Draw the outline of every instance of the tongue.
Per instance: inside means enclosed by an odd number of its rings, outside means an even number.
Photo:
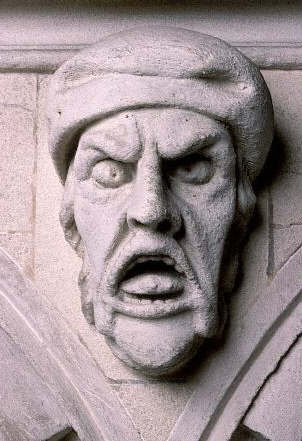
[[[153,274],[140,274],[133,277],[121,283],[121,288],[125,293],[137,295],[161,295],[179,292],[183,289],[183,285],[179,277],[167,273]]]

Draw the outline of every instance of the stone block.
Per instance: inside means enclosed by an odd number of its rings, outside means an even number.
[[[4,248],[16,261],[21,267],[26,275],[32,279],[33,279],[33,246],[32,233],[4,233],[0,232],[0,246]]]
[[[4,73],[0,75],[0,104],[7,106],[16,106],[24,108],[29,110],[34,111],[36,107],[36,98],[37,80],[35,74],[8,73],[6,74]]]
[[[37,173],[36,221],[35,242],[35,278],[38,289],[46,295],[61,312],[81,337],[99,364],[105,375],[111,380],[134,379],[138,380],[141,376],[128,368],[116,358],[108,347],[103,336],[96,332],[85,320],[82,313],[80,303],[80,294],[77,283],[78,276],[81,266],[81,262],[65,240],[59,221],[59,216],[62,193],[62,187],[56,174],[48,152],[47,122],[45,114],[46,98],[49,76],[41,75],[39,81],[39,116],[37,136],[38,140]]]
[[[162,382],[151,384],[132,384],[129,381],[129,384],[122,384],[114,386],[122,402],[130,414],[136,427],[138,427],[144,441],[166,441],[172,429],[190,396],[193,391],[192,385],[185,384],[169,383]]]
[[[4,232],[13,231],[28,231],[32,229],[32,225],[34,213],[34,204],[33,202],[35,189],[34,187],[35,155],[35,117],[34,112],[36,87],[34,75],[23,76],[25,75],[16,76],[0,75],[0,170],[1,180],[0,203],[0,231]]]
[[[260,434],[253,431],[252,431],[243,425],[240,425],[233,435],[230,441],[269,441]]]
[[[237,280],[237,290],[231,295],[231,299],[235,300],[236,307],[240,309],[242,315],[245,315],[257,299],[260,294],[267,284],[268,274],[270,266],[269,257],[269,248],[268,215],[269,217],[267,192],[265,190],[257,194],[257,202],[253,218],[250,225],[250,232],[242,252],[240,271]],[[240,298],[240,302],[236,302],[238,295]]]
[[[282,266],[286,264],[293,254],[301,247],[302,243],[302,224],[300,225],[293,225],[287,228],[275,228],[274,233],[274,245],[275,251],[274,255],[275,271],[278,271]]]
[[[288,352],[281,362],[279,367],[268,380],[245,418],[244,423],[254,431],[262,433],[266,439],[273,441],[300,441],[302,432],[301,406],[297,405],[301,403],[302,389],[301,370],[302,360],[302,340],[300,337]]]
[[[302,85],[302,71],[277,71],[265,70],[262,73],[269,88],[272,96],[275,118],[275,125],[277,140],[273,148],[275,151],[276,159],[273,154],[270,158],[274,160],[275,172],[290,173],[297,175],[302,173],[301,127],[302,117],[301,113]]]
[[[268,159],[266,178],[271,187],[272,211],[272,225],[274,233],[273,241],[275,265],[274,271],[278,270],[293,253],[298,249],[302,242],[301,232],[302,218],[301,190],[302,182],[302,151],[301,147],[302,129],[301,103],[302,97],[302,71],[264,71],[263,73],[272,95],[275,114],[276,138],[270,155]]]

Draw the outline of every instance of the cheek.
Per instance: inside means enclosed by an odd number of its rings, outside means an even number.
[[[86,187],[85,190],[80,184],[75,190],[74,213],[75,221],[79,232],[87,252],[90,262],[95,269],[99,271],[103,266],[107,255],[113,243],[117,242],[125,223],[125,198],[111,194],[101,196],[99,192],[94,190],[91,195]]]
[[[196,189],[196,191],[186,195],[185,199],[179,200],[179,206],[183,216],[186,233],[183,240],[184,245],[190,252],[196,261],[197,266],[200,259],[208,264],[208,269],[213,275],[218,274],[222,254],[227,236],[235,216],[236,204],[236,189],[234,184],[230,182],[218,191],[217,188],[213,191],[203,191],[206,189]]]
[[[190,211],[199,226],[201,230],[221,230],[223,231],[228,228],[234,217],[236,205],[236,186],[233,180],[228,181],[220,184],[222,185],[192,186],[189,188],[178,189],[178,197],[180,209],[186,207],[184,211],[186,212]]]

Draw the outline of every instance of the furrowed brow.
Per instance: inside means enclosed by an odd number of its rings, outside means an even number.
[[[83,136],[79,144],[80,148],[85,151],[89,151],[100,152],[101,155],[122,162],[135,162],[140,155],[141,146],[139,142],[135,142],[135,136],[123,135],[117,131],[100,130]]]
[[[215,143],[220,139],[220,133],[212,133],[204,135],[197,134],[184,142],[183,144],[175,143],[176,144],[168,143],[164,147],[159,149],[161,154],[162,158],[170,160],[178,159],[197,152],[202,149]]]

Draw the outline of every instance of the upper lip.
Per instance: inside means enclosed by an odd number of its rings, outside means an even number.
[[[151,237],[135,235],[128,239],[119,249],[114,258],[111,258],[106,268],[104,276],[102,278],[102,283],[98,288],[99,294],[104,302],[115,310],[130,316],[143,318],[164,317],[178,313],[192,308],[199,307],[200,299],[192,292],[191,296],[186,295],[178,297],[171,303],[160,302],[158,305],[156,301],[146,307],[146,305],[140,304],[129,304],[121,300],[119,296],[119,285],[133,264],[142,259],[165,259],[173,265],[173,270],[186,278],[192,285],[198,287],[198,280],[193,269],[182,248],[172,240],[168,238],[165,240],[156,236]]]
[[[176,263],[173,257],[166,255],[158,253],[159,254],[150,254],[148,255],[139,253],[138,255],[135,255],[127,261],[125,263],[122,270],[119,275],[120,277],[118,283],[124,280],[127,275],[129,274],[130,270],[134,268],[138,264],[149,262],[157,262],[155,261],[163,262],[166,266],[171,268],[176,272],[180,273],[182,272],[179,267]]]
[[[156,259],[160,259],[164,261],[169,262],[177,272],[181,273],[185,272],[177,258],[171,256],[171,253],[167,250],[166,246],[154,248],[149,247],[145,246],[144,248],[136,251],[126,251],[124,255],[121,259],[122,260],[116,259],[114,267],[111,272],[109,267],[108,270],[108,280],[107,287],[111,287],[113,296],[119,284],[125,276],[127,272],[134,265],[141,259],[144,260]]]

